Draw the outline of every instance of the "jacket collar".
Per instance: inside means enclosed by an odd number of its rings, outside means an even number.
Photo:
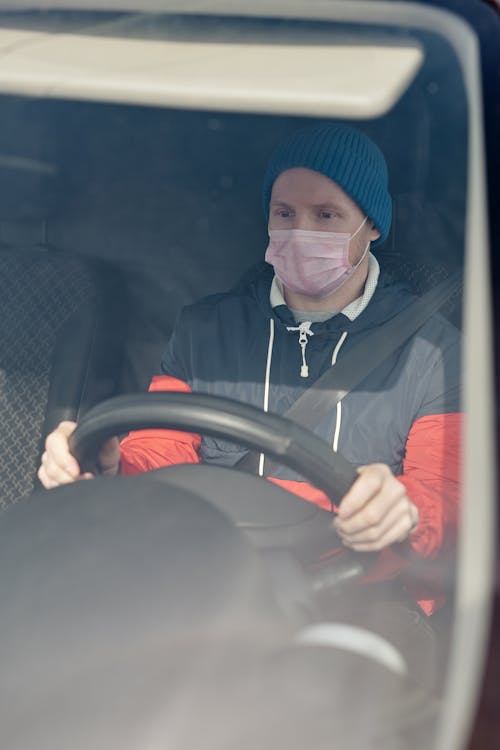
[[[380,325],[391,318],[410,303],[415,297],[407,285],[395,281],[391,275],[385,271],[381,262],[380,267],[380,274],[374,291],[368,303],[355,319],[351,320],[342,312],[321,323],[313,323],[314,332],[318,334],[337,335],[343,331],[355,332],[366,330]],[[258,270],[252,272],[251,280],[242,283],[238,291],[253,298],[259,309],[267,318],[273,317],[277,326],[287,327],[296,325],[294,315],[284,303],[273,308],[270,301],[271,288],[274,277],[274,270],[269,264],[263,263]]]
[[[376,258],[370,252],[369,257],[369,262],[368,273],[363,293],[344,308],[340,312],[351,321],[355,320],[363,311],[367,306],[371,299],[375,291],[380,273],[380,267]],[[274,275],[270,290],[270,302],[272,309],[286,304],[282,291],[282,286],[280,281]],[[292,310],[294,318],[297,322],[296,311]],[[307,313],[301,316],[301,320],[306,320]],[[339,313],[331,313],[327,319],[332,317]],[[311,322],[315,322],[313,317]]]

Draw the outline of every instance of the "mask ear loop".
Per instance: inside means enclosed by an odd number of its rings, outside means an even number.
[[[355,237],[364,225],[368,219],[368,215],[366,215],[364,219],[357,229],[356,230],[350,237],[350,240]]]
[[[357,263],[353,267],[351,264],[352,273],[356,270],[365,258],[367,253],[370,246],[370,242],[369,240],[362,255]],[[366,215],[363,221],[353,234],[350,236],[349,243],[350,245],[350,242],[362,228],[368,219],[368,216]]]
[[[352,266],[352,270],[355,271],[359,266],[362,262],[366,256],[370,245],[370,240],[367,244],[362,256],[355,266]]]

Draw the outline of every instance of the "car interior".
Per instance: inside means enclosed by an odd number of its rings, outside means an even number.
[[[3,365],[6,409],[11,398],[23,401],[24,416],[13,402],[12,420],[25,418],[26,425],[2,423],[5,467],[19,461],[30,462],[2,473],[2,482],[14,484],[1,492],[4,505],[32,490],[41,440],[63,415],[76,415],[109,395],[145,391],[153,374],[157,374],[162,352],[181,307],[210,293],[226,290],[262,263],[267,235],[261,203],[261,179],[273,145],[312,119],[157,109],[4,97],[2,101],[4,128],[1,136],[4,166],[2,172],[2,297],[3,357],[14,357]],[[412,96],[402,100],[389,119],[363,125],[388,154],[395,218],[390,237],[380,251],[380,261],[420,294],[443,279],[460,264],[463,251],[464,159],[465,129],[437,132],[425,118],[425,78]],[[461,309],[458,293],[444,311],[459,326]],[[22,451],[9,445],[23,429]],[[453,173],[442,183],[442,160]],[[404,126],[406,139],[394,139]],[[407,159],[412,137],[411,152],[422,157]],[[419,118],[413,133],[407,124]],[[440,162],[431,156],[429,141]],[[20,341],[27,347],[22,355]]]
[[[331,540],[321,538],[322,511],[311,513],[277,487],[261,500],[258,478],[228,473],[225,485],[214,467],[198,477],[182,468],[156,477],[102,479],[47,494],[35,478],[46,435],[64,418],[79,421],[107,398],[144,395],[181,308],[205,295],[231,289],[242,277],[261,272],[268,237],[261,202],[261,181],[272,149],[287,135],[326,116],[199,106],[163,106],[66,96],[28,96],[6,91],[0,95],[0,463],[1,547],[4,564],[19,574],[0,585],[14,612],[0,648],[11,684],[29,686],[9,727],[8,750],[36,748],[89,747],[74,729],[87,726],[93,747],[157,747],[160,736],[181,720],[174,710],[161,714],[161,701],[177,702],[172,685],[163,688],[164,674],[174,674],[183,687],[188,673],[197,675],[181,709],[199,715],[196,728],[187,722],[173,747],[191,746],[209,736],[209,747],[269,745],[279,725],[282,733],[272,746],[302,747],[315,739],[320,748],[332,719],[325,724],[325,703],[337,705],[334,715],[343,747],[359,747],[377,737],[373,748],[433,747],[444,700],[457,570],[448,571],[449,605],[441,623],[440,688],[430,697],[400,665],[398,649],[384,657],[386,645],[375,641],[355,656],[339,648],[332,661],[319,646],[323,636],[315,628],[339,592],[364,570],[354,556],[348,569],[316,564]],[[376,254],[380,264],[420,296],[464,267],[468,192],[470,124],[465,83],[452,46],[429,30],[413,30],[410,40],[426,49],[423,63],[389,111],[365,117],[328,117],[360,127],[379,144],[388,161],[394,218],[389,238]],[[352,735],[342,680],[361,685],[363,707],[378,692],[360,734]],[[463,290],[455,288],[439,311],[460,329],[463,325]],[[176,18],[173,28],[195,38],[201,17]],[[299,626],[304,640],[316,644],[310,655],[290,644]],[[249,711],[227,725],[212,718],[237,713],[245,702]],[[406,43],[407,30],[385,29],[397,46]],[[29,733],[19,733],[24,709],[34,718]],[[61,699],[65,679],[75,686],[74,700]],[[94,668],[95,693],[91,700],[84,676]],[[74,655],[74,661],[65,658],[47,680],[58,653]],[[158,501],[159,484],[168,487],[168,507]],[[306,700],[297,686],[304,681],[315,686]],[[9,657],[22,642],[26,657],[20,662]],[[319,21],[303,22],[302,30],[317,33]],[[147,676],[132,680],[140,657]],[[235,677],[243,668],[252,676],[243,686]],[[23,19],[6,19],[8,28],[22,28]],[[47,689],[41,710],[35,708],[44,683]],[[342,677],[332,688],[330,677],[332,668]],[[278,690],[287,697],[278,707],[273,699]],[[185,630],[196,632],[197,643],[187,642]],[[118,420],[120,435],[134,426]],[[299,435],[296,443],[307,451],[307,439]],[[243,34],[249,19],[237,19]],[[274,22],[280,33],[288,22]],[[125,684],[125,698],[114,699]],[[54,628],[54,611],[63,628]],[[159,635],[158,622],[170,627]],[[314,560],[314,573],[303,572]]]

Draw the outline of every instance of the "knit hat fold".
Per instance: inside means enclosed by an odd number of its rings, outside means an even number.
[[[271,158],[264,178],[263,189],[263,206],[267,220],[269,216],[269,206],[272,188],[275,180],[282,172],[292,168],[303,167],[319,172],[337,183],[357,204],[374,223],[382,235],[372,245],[380,244],[386,239],[390,230],[392,215],[392,201],[388,189],[388,175],[386,161],[378,146],[361,131],[347,125],[321,125],[298,131],[278,146]]]

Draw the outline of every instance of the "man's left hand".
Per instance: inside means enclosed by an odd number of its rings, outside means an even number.
[[[419,523],[418,509],[409,499],[403,484],[397,480],[386,464],[371,464],[358,468],[359,477],[341,501],[337,517],[334,522],[334,527],[341,538],[344,545],[358,551],[378,551],[394,543],[404,541]]]

